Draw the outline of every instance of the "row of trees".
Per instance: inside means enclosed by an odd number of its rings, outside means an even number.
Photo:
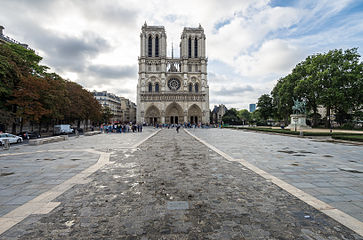
[[[64,79],[55,73],[47,73],[48,67],[40,64],[42,58],[33,51],[16,44],[0,44],[0,116],[0,124],[5,125],[12,125],[12,132],[15,133],[17,124],[19,124],[21,132],[24,123],[29,122],[33,124],[39,124],[39,131],[42,124],[50,125],[60,123],[69,123],[78,121],[89,120],[96,122],[103,121],[103,112],[109,112],[103,109],[91,93],[78,84]]]
[[[241,125],[254,124],[261,122],[261,118],[258,111],[255,111],[251,113],[246,109],[238,110],[234,109],[236,108],[232,108],[228,110],[227,110],[225,114],[223,115],[222,120],[224,123],[231,124]]]
[[[313,55],[308,57],[294,68],[291,73],[279,80],[271,92],[271,94],[265,94],[260,97],[257,104],[259,116],[266,121],[267,119],[284,120],[287,125],[290,114],[292,114],[293,99],[305,100],[306,104],[307,112],[312,119],[312,125],[316,126],[319,122],[318,106],[325,107],[327,114],[325,125],[330,126],[329,116],[334,112],[335,120],[341,125],[351,121],[363,118],[363,64],[360,60],[360,56],[355,48],[344,50],[332,50],[327,53]]]

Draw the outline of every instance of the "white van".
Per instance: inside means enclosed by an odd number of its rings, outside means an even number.
[[[66,134],[73,133],[73,130],[69,124],[63,124],[61,125],[54,125],[54,135]]]

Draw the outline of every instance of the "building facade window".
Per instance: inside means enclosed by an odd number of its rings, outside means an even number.
[[[160,37],[156,36],[155,41],[155,57],[159,57],[159,38]]]
[[[151,34],[148,39],[148,57],[152,57],[152,39]]]
[[[189,36],[188,43],[188,57],[191,58],[192,56],[192,52],[191,54],[192,50],[192,48],[191,44],[192,46],[192,41],[190,37]]]
[[[195,85],[195,92],[198,92],[199,90],[199,86],[197,82]]]
[[[198,42],[197,38],[195,38],[194,43],[194,57],[197,58],[198,56]]]
[[[192,83],[189,83],[189,92],[192,92],[193,87]]]
[[[152,92],[152,84],[150,82],[148,85],[148,91],[151,92]]]
[[[157,82],[155,85],[155,92],[159,92],[159,84]]]

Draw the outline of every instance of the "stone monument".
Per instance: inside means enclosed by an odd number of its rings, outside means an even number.
[[[293,98],[294,104],[293,108],[292,106],[293,112],[294,113],[290,115],[291,119],[291,124],[286,128],[289,129],[292,131],[299,131],[304,129],[308,129],[311,127],[306,124],[306,102],[304,101],[294,100]]]

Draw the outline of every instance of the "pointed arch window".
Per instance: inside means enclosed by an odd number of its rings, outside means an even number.
[[[150,82],[148,85],[148,91],[151,92],[152,92],[152,84]]]
[[[199,86],[197,82],[195,85],[195,91],[196,93],[199,92]]]
[[[188,57],[191,58],[192,56],[192,55],[191,51],[192,53],[191,49],[192,51],[192,47],[191,44],[192,46],[192,41],[191,37],[189,37],[188,42]]]
[[[156,36],[155,41],[155,57],[159,57],[159,38],[160,37]]]
[[[189,83],[189,92],[192,92],[193,88],[193,87],[192,83]]]
[[[155,85],[155,92],[159,92],[159,84],[157,82]]]
[[[198,56],[198,40],[196,37],[194,40],[194,57],[197,58]]]
[[[151,34],[148,39],[148,57],[152,57],[152,39]]]

